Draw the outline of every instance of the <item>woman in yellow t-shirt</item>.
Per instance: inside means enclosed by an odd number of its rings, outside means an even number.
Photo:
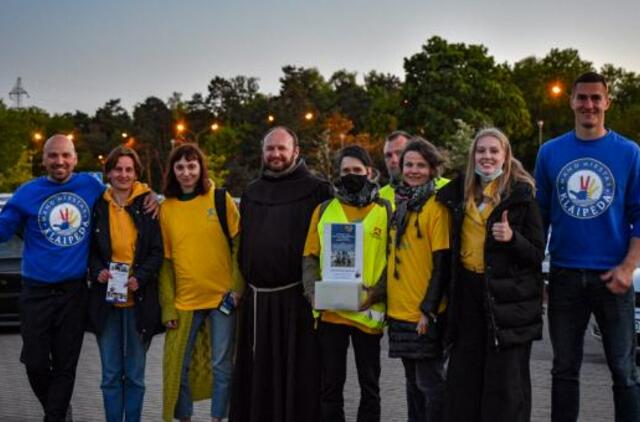
[[[241,287],[237,281],[237,265],[232,258],[230,241],[223,228],[223,218],[227,224],[229,237],[234,239],[238,235],[239,213],[230,195],[225,195],[226,215],[218,215],[214,197],[214,183],[207,177],[206,160],[196,144],[186,143],[175,148],[170,155],[164,190],[166,198],[161,208],[160,219],[164,243],[165,262],[161,271],[160,290],[163,323],[169,328],[165,341],[164,372],[164,419],[170,419],[172,415],[182,421],[189,421],[193,410],[192,400],[211,398],[211,421],[219,421],[226,416],[232,367],[232,356],[235,325],[235,307],[239,299]]]
[[[400,158],[402,182],[396,189],[396,210],[392,224],[387,276],[387,306],[389,342],[389,357],[401,358],[405,370],[408,416],[409,421],[441,421],[444,396],[444,363],[442,345],[442,327],[444,307],[443,298],[449,265],[449,216],[446,207],[435,201],[435,180],[439,177],[444,159],[434,145],[419,137],[414,137],[409,141]]]

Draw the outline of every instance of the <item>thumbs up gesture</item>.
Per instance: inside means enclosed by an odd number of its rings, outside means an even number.
[[[499,242],[510,242],[513,236],[513,232],[509,224],[508,219],[508,212],[506,209],[502,214],[500,222],[494,223],[491,229],[494,239]]]

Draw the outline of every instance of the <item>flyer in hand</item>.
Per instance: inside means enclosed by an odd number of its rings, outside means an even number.
[[[124,263],[111,262],[109,266],[110,278],[108,282],[106,296],[106,301],[112,303],[126,303],[128,292],[127,284],[129,276],[129,265]]]

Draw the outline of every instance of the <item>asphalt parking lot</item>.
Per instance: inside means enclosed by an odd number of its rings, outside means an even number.
[[[0,422],[34,422],[43,420],[41,408],[29,387],[24,369],[18,360],[22,341],[16,329],[3,329],[0,334]],[[613,404],[610,378],[600,343],[587,334],[582,374],[580,422],[598,422],[613,420]],[[100,364],[95,338],[90,334],[86,334],[77,374],[77,381],[72,401],[75,421],[91,422],[104,420],[100,387]],[[387,339],[383,339],[381,390],[382,394],[382,420],[386,422],[406,421],[406,411],[403,369],[400,360],[387,358]],[[534,345],[531,362],[533,395],[533,408],[532,421],[541,422],[550,420],[550,389],[551,347],[545,332],[545,339]],[[146,378],[147,389],[143,421],[161,421],[161,364],[163,337],[158,335],[154,340],[148,353]],[[355,421],[359,395],[353,359],[350,355],[348,380],[345,389],[345,409],[348,421]],[[196,403],[194,421],[208,421],[209,402]]]

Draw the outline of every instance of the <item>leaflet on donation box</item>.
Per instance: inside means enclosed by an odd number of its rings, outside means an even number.
[[[111,262],[109,266],[110,278],[108,282],[106,296],[106,301],[112,303],[126,303],[128,292],[127,284],[129,276],[129,265],[124,263]]]
[[[363,299],[363,228],[361,223],[335,223],[324,225],[322,257],[322,280],[315,283],[315,309],[344,310],[358,310]]]

